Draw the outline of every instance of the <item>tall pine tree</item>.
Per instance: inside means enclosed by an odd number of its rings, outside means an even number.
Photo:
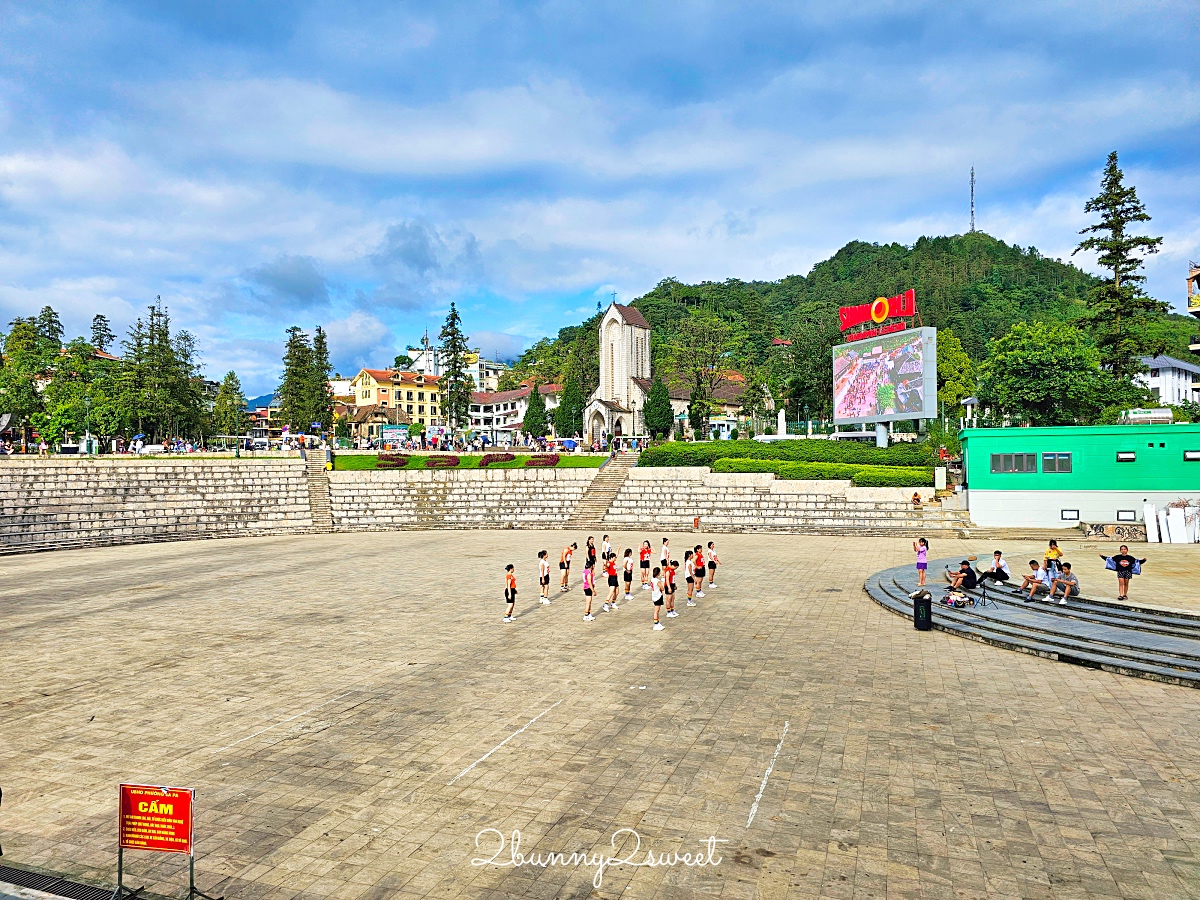
[[[309,423],[318,422],[322,431],[327,431],[332,427],[333,411],[333,398],[329,382],[332,372],[326,335],[321,326],[316,326],[314,334],[312,348],[312,367],[310,375],[311,406]]]
[[[473,381],[466,370],[467,342],[461,327],[461,320],[454,303],[451,303],[449,314],[439,334],[440,346],[439,350],[442,372],[440,383],[443,410],[452,431],[459,431],[470,424],[470,410]]]
[[[313,350],[307,334],[296,325],[287,330],[288,337],[285,345],[283,378],[278,390],[280,402],[280,418],[291,434],[304,433],[309,430],[309,416],[312,408],[311,393],[313,362]]]
[[[224,435],[240,436],[245,432],[247,423],[246,402],[238,377],[233,370],[225,375],[214,402],[213,421],[216,433]]]
[[[115,339],[108,319],[103,314],[96,314],[93,318],[91,326],[91,344],[96,351],[106,352]]]
[[[1161,353],[1166,346],[1147,332],[1148,320],[1166,311],[1167,305],[1146,295],[1140,287],[1146,278],[1141,273],[1145,256],[1159,252],[1163,238],[1129,234],[1130,225],[1151,221],[1133,186],[1125,186],[1115,150],[1108,157],[1100,193],[1085,203],[1085,212],[1100,212],[1100,223],[1083,228],[1079,234],[1088,235],[1074,251],[1093,250],[1098,253],[1098,264],[1110,272],[1112,276],[1093,289],[1087,297],[1089,331],[1100,355],[1102,365],[1115,376],[1127,377],[1145,370],[1138,357]]]

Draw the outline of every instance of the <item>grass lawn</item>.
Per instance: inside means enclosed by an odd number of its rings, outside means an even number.
[[[372,470],[377,468],[377,455],[342,455],[334,454],[334,470],[339,471]],[[600,455],[561,455],[557,468],[568,468],[583,467],[598,468],[607,457]],[[508,462],[495,462],[489,465],[489,469],[525,467],[525,461],[532,457],[528,454],[523,454]],[[459,455],[459,469],[478,468],[484,454]],[[429,455],[409,454],[410,460],[404,469],[409,470],[426,468],[425,461],[431,457]]]

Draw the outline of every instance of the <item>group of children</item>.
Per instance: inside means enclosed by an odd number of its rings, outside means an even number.
[[[601,579],[607,579],[607,592],[601,610],[607,613],[619,610],[618,597],[623,582],[623,602],[633,601],[634,567],[640,571],[640,590],[649,590],[653,608],[653,630],[664,630],[659,614],[665,609],[665,618],[679,617],[675,607],[676,579],[681,563],[673,559],[668,537],[662,539],[658,566],[651,567],[653,551],[649,540],[644,540],[637,552],[636,567],[633,548],[626,548],[619,559],[605,533],[599,554],[590,535],[586,540],[582,584],[585,601],[583,621],[595,621],[592,611],[593,600],[601,594]],[[682,566],[686,590],[686,605],[696,607],[695,599],[704,597],[705,578],[710,589],[716,587],[715,576],[719,560],[713,540],[705,547],[700,544],[684,552]],[[548,551],[542,549],[538,554],[539,603],[550,606],[550,564]],[[510,564],[505,567],[504,599],[507,607],[503,622],[512,623],[517,595],[515,566]],[[572,559],[579,548],[573,541],[559,552],[560,592],[568,592]]]

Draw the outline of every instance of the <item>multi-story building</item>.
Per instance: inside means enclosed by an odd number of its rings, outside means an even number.
[[[532,390],[529,382],[523,382],[520,388],[502,392],[473,392],[470,413],[472,431],[485,436],[494,443],[500,444],[512,441],[513,437],[521,431]],[[561,386],[554,384],[538,386],[539,393],[542,397],[548,412],[552,412],[560,404]]]
[[[448,424],[442,405],[442,396],[437,377],[415,372],[393,372],[391,380],[392,399],[395,406],[402,409],[413,421],[434,430],[442,429]]]
[[[1167,356],[1162,355],[1154,357],[1146,357],[1141,359],[1142,364],[1148,367],[1149,371],[1135,377],[1135,381],[1148,388],[1161,403],[1173,405],[1200,400],[1200,366]]]
[[[477,348],[465,354],[466,374],[471,377],[477,390],[484,392],[497,392],[500,376],[509,369],[505,364],[485,359]],[[406,347],[407,353],[413,361],[411,367],[412,372],[429,376],[439,377],[445,374],[444,365],[440,348],[430,345],[427,339],[422,347]]]

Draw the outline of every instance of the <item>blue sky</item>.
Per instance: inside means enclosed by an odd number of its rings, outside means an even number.
[[[663,279],[774,279],[808,270],[849,240],[910,243],[923,234],[959,233],[968,227],[968,172],[977,167],[977,226],[1003,239],[1067,257],[1107,153],[1115,148],[1166,242],[1149,267],[1150,291],[1180,307],[1188,259],[1200,256],[1200,18],[1189,2],[700,3],[217,3],[169,2],[0,5],[0,321],[53,304],[76,334],[101,310],[123,330],[157,293],[197,336],[210,375],[236,369],[250,395],[274,387],[285,327],[324,325],[341,372],[383,363],[441,321],[455,300],[478,347],[507,356],[593,311],[598,298],[633,299]]]

